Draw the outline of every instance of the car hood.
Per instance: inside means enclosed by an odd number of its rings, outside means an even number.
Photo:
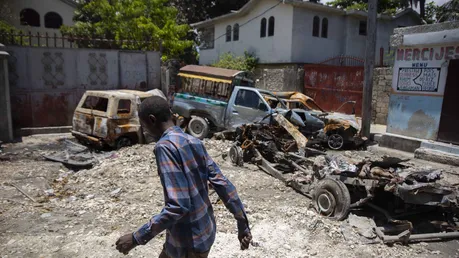
[[[359,125],[355,116],[356,115],[351,115],[340,113],[329,113],[325,118],[329,120],[334,120],[346,122],[355,129],[359,131],[360,129],[360,125]]]

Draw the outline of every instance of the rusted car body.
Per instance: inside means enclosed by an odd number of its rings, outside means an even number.
[[[324,132],[327,136],[327,143],[331,149],[341,149],[345,143],[354,143],[359,145],[366,141],[359,136],[360,130],[360,126],[354,114],[351,115],[337,112],[326,112],[311,98],[299,92],[273,92],[276,96],[283,100],[286,106],[291,109],[303,109],[309,111],[313,115],[321,118],[325,123]],[[338,111],[347,104],[355,105],[355,102],[350,101],[343,104]],[[351,107],[354,111],[354,106]]]
[[[167,99],[160,90],[154,90],[147,92],[128,90],[110,90],[106,91],[87,91],[82,97],[74,113],[72,131],[72,135],[82,142],[99,147],[108,146],[114,148],[119,148],[138,143],[143,143],[146,141],[141,126],[138,115],[138,109],[141,102],[145,99],[152,96],[159,96]]]

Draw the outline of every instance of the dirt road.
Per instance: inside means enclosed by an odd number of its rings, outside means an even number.
[[[160,212],[163,204],[163,194],[154,160],[153,145],[138,145],[105,155],[96,166],[88,170],[72,171],[60,164],[44,160],[40,155],[59,148],[59,140],[63,136],[25,137],[24,142],[8,146],[0,156],[0,257],[124,257],[114,249],[115,240],[121,235],[134,230],[148,221],[151,216]],[[233,166],[221,157],[229,146],[228,142],[205,140],[209,152],[221,167],[224,173],[236,186],[240,196],[247,209],[254,239],[260,245],[247,251],[239,251],[235,221],[222,204],[216,203],[214,207],[217,221],[217,238],[209,257],[397,257],[458,257],[459,250],[452,248],[457,242],[445,246],[422,243],[407,246],[395,245],[391,247],[381,244],[365,245],[345,238],[341,232],[341,225],[346,222],[335,222],[319,216],[310,207],[310,200],[261,171],[255,166],[247,164],[242,168]],[[137,257],[155,257],[159,255],[164,238],[162,233],[145,246],[138,247],[128,256]],[[30,195],[35,202],[25,196],[16,187]],[[213,194],[212,199],[217,202],[217,196]]]

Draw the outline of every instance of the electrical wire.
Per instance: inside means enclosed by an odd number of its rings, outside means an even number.
[[[244,26],[256,19],[262,16],[268,12],[272,10],[284,2],[283,0],[280,0],[278,3],[272,6],[264,11],[258,15],[250,19],[244,23],[240,25],[239,24],[239,29]],[[214,45],[216,41],[221,38],[225,36],[226,36],[227,33],[225,33],[220,36],[214,39],[213,41]],[[202,29],[207,29],[212,27],[214,26],[207,26],[209,27],[205,27]],[[231,31],[231,34],[233,34],[233,28]]]

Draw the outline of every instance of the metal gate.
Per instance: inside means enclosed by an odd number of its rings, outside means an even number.
[[[362,96],[364,77],[364,73],[363,60],[355,57],[341,56],[329,59],[319,64],[309,64],[304,66],[305,75],[304,86],[304,90],[305,94],[311,97],[326,111],[335,111],[344,103],[348,101],[356,101],[355,109],[356,115],[361,116]],[[352,105],[346,105],[339,112],[352,113]]]
[[[438,140],[444,142],[459,144],[459,134],[457,129],[459,128],[459,114],[458,109],[457,98],[459,95],[459,60],[450,60],[448,71],[442,108],[438,136]]]

